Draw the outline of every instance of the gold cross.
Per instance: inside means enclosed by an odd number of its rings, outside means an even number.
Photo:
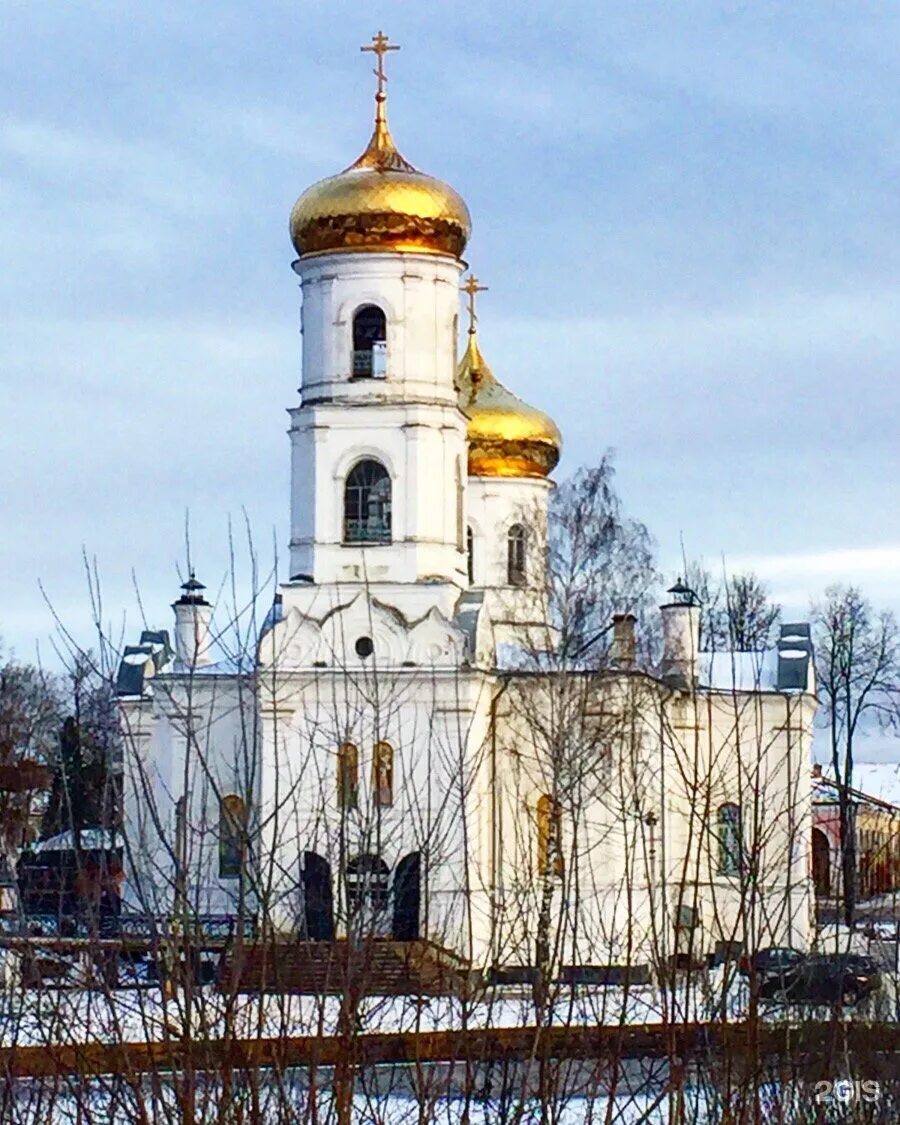
[[[373,72],[378,80],[378,86],[376,96],[381,100],[384,96],[384,88],[387,78],[384,69],[384,56],[390,51],[395,51],[400,49],[399,45],[389,43],[389,39],[380,30],[372,38],[372,45],[361,46],[360,50],[364,52],[373,52],[377,58],[377,66]]]
[[[461,288],[462,291],[468,294],[467,309],[469,318],[468,334],[473,335],[476,331],[477,318],[476,311],[476,295],[480,292],[487,291],[488,286],[480,285],[476,276],[471,273],[466,282]]]

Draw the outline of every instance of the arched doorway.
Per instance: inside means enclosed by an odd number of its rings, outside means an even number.
[[[334,939],[334,927],[333,896],[330,867],[327,861],[321,856],[312,852],[304,852],[301,865],[301,875],[303,891],[305,932],[307,940],[318,941],[330,941]]]
[[[826,897],[830,896],[831,869],[830,848],[826,834],[820,828],[812,828],[812,870],[815,893],[817,897]]]
[[[419,853],[411,853],[399,861],[394,879],[393,936],[397,941],[408,941],[417,940],[420,935],[420,895],[421,865]]]

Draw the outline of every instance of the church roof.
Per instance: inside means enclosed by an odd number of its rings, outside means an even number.
[[[167,630],[144,630],[141,634],[139,644],[126,646],[118,669],[116,683],[116,692],[119,697],[129,697],[140,696],[144,693],[145,680],[150,678],[170,662],[173,654]]]
[[[813,652],[809,625],[805,623],[789,623],[781,626],[777,647],[765,650],[745,652],[731,651],[703,652],[699,654],[699,684],[714,690],[751,692],[755,691],[804,692],[813,690]]]
[[[758,692],[801,693],[814,690],[812,660],[813,654],[809,624],[783,624],[776,647],[767,650],[744,652],[732,651],[702,652],[698,654],[698,688],[720,692]],[[496,648],[496,667],[501,672],[535,672],[567,670],[574,673],[596,671],[596,667],[588,662],[562,660],[552,652],[539,653],[522,645],[502,641]],[[636,669],[652,676],[651,669]]]

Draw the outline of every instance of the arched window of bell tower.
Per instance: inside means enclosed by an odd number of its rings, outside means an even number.
[[[354,378],[384,378],[386,374],[386,318],[382,309],[372,303],[360,307],[353,316],[353,333],[352,372]]]
[[[347,476],[344,489],[344,542],[348,544],[367,543],[379,544],[390,543],[392,537],[391,522],[392,492],[390,476],[384,466],[374,459],[365,459],[357,463]]]

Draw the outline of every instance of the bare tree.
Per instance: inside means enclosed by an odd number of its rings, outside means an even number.
[[[68,714],[60,726],[57,744],[49,759],[54,771],[53,783],[42,826],[42,834],[47,838],[72,828],[78,834],[83,828],[116,826],[120,818],[119,795],[114,775],[122,752],[121,726],[114,686],[110,676],[102,671],[92,652],[76,652],[69,661],[64,680],[68,691],[63,705]]]
[[[756,574],[751,571],[730,576],[725,585],[725,597],[729,636],[732,650],[743,652],[761,651],[770,647],[773,640],[773,632],[781,614],[781,607],[771,602],[767,586]]]
[[[700,646],[703,651],[720,651],[729,650],[739,652],[761,651],[771,647],[774,639],[774,631],[781,614],[781,608],[772,602],[766,584],[752,571],[730,575],[725,573],[718,580],[701,560],[692,560],[685,565],[685,580],[687,585],[697,595],[701,609]]]
[[[637,632],[648,643],[654,632],[646,626],[660,580],[655,565],[653,538],[644,524],[626,515],[615,487],[615,469],[609,453],[595,466],[581,469],[558,487],[552,501],[549,526],[548,617],[559,630],[560,652],[566,658],[578,657],[597,666],[606,662],[610,641],[610,623],[615,614],[628,613],[635,615],[642,627]]]
[[[803,834],[804,768],[774,772],[788,754],[802,755],[810,699],[724,688],[710,695],[687,676],[679,689],[642,670],[620,638],[604,663],[592,663],[591,642],[606,650],[607,623],[615,613],[636,608],[653,568],[639,563],[632,586],[602,582],[603,560],[584,548],[585,579],[574,564],[548,593],[563,622],[556,649],[537,648],[515,672],[482,667],[492,706],[473,737],[464,683],[472,669],[397,666],[374,651],[363,664],[305,665],[306,685],[298,696],[289,682],[297,667],[258,644],[273,591],[254,578],[248,598],[217,598],[212,627],[217,649],[241,676],[156,672],[146,683],[185,753],[162,787],[154,782],[155,755],[146,753],[144,700],[133,699],[122,759],[138,790],[146,864],[132,866],[143,911],[144,961],[162,967],[168,988],[127,991],[95,973],[89,991],[26,990],[10,997],[0,1019],[4,1042],[69,1048],[77,1068],[90,1040],[167,1044],[179,1062],[158,1055],[144,1080],[135,1074],[55,1076],[0,1092],[0,1118],[27,1121],[78,1119],[220,1122],[304,1121],[322,1123],[457,1120],[509,1122],[644,1119],[749,1121],[761,1119],[751,1058],[755,1037],[738,1035],[707,1070],[685,1081],[681,1032],[706,1019],[729,1020],[747,996],[727,968],[708,973],[705,957],[717,943],[761,942],[805,901],[795,878],[780,897],[765,890],[773,869],[804,869]],[[471,941],[474,915],[491,918],[490,954],[465,959],[461,995],[428,997],[407,980],[399,996],[385,994],[385,957],[394,938],[370,926],[372,908],[397,890],[377,867],[348,861],[378,855],[395,832],[398,813],[412,827],[424,874],[423,939],[456,971],[447,954]],[[297,857],[313,846],[332,861],[335,925],[327,938],[311,931],[329,907],[306,897]],[[628,1057],[635,1023],[658,1023],[666,1079],[630,1086]],[[235,874],[227,942],[212,936],[202,882],[224,862]],[[410,1035],[409,1065],[376,1073],[364,1060],[370,1034],[388,1043],[397,1029]],[[260,709],[269,711],[269,764],[290,765],[269,802],[257,800]],[[292,872],[299,905],[296,931],[269,929],[284,892],[275,882]],[[216,986],[203,984],[194,967],[199,954],[228,966]],[[602,1054],[577,1058],[578,1031],[608,1034]],[[461,887],[468,917],[451,921],[438,900]],[[248,794],[247,818],[219,819],[229,795]],[[284,843],[291,869],[258,844],[261,830]],[[440,1056],[428,1035],[447,1031],[461,1054]],[[302,1073],[287,1061],[300,1048],[324,1052]],[[412,767],[423,758],[445,781],[429,786]],[[595,615],[587,632],[573,607],[578,597]],[[496,983],[491,970],[518,967],[518,982]],[[432,895],[427,872],[443,868],[450,878]],[[221,724],[226,721],[233,756],[223,761]],[[267,1058],[250,1050],[256,1040],[278,1044]],[[742,819],[721,822],[716,815],[733,802]],[[403,727],[400,714],[416,698],[415,723]],[[261,965],[268,976],[242,984]],[[303,963],[317,968],[298,984]],[[554,1055],[560,1032],[572,1035]],[[101,953],[91,936],[87,957]]]
[[[0,847],[8,855],[25,841],[36,827],[38,809],[34,795],[44,789],[54,757],[59,728],[63,713],[63,691],[57,678],[34,666],[7,659],[0,668],[0,766],[5,776],[0,788]]]
[[[722,651],[728,648],[729,630],[723,583],[715,578],[702,559],[696,559],[685,562],[684,582],[696,595],[700,608],[700,647],[704,652]]]
[[[818,687],[823,719],[827,724],[831,761],[838,792],[844,917],[847,924],[852,926],[857,902],[857,853],[852,794],[856,739],[870,722],[897,727],[900,716],[900,635],[895,618],[888,612],[877,612],[856,587],[831,586],[826,590],[824,599],[812,607],[816,641]]]

